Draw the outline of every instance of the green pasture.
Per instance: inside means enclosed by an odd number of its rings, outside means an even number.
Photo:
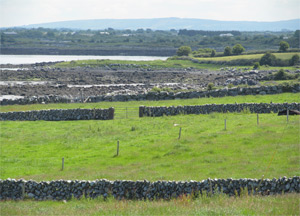
[[[184,115],[152,118],[148,117],[138,118],[138,108],[136,114],[122,119],[117,116],[115,120],[105,121],[64,121],[56,122],[34,121],[15,122],[11,121],[1,122],[0,134],[1,154],[1,179],[9,178],[31,178],[36,180],[65,179],[93,179],[106,178],[112,180],[116,179],[183,180],[213,178],[259,178],[263,175],[268,178],[299,175],[299,117],[290,115],[289,124],[286,123],[286,117],[275,114],[259,114],[260,125],[257,125],[257,116],[246,111],[242,113],[214,113],[207,115]],[[229,97],[219,98],[206,98],[186,100],[157,101],[110,102],[90,104],[54,104],[19,106],[2,106],[0,111],[13,111],[56,108],[96,108],[115,107],[117,113],[125,107],[137,107],[141,105],[154,106],[189,105],[215,103],[274,102],[299,102],[299,94],[286,93],[277,95]],[[116,158],[116,142],[120,140],[120,155]],[[65,170],[61,171],[61,158],[65,157]],[[178,141],[178,134],[180,126],[182,130],[182,137]],[[224,130],[224,119],[227,119],[227,130]]]
[[[258,59],[258,60],[265,54],[247,54],[243,55],[227,56],[218,57],[202,58],[194,58],[196,59],[206,61],[229,61],[241,59]],[[296,54],[300,55],[300,53],[298,52],[291,52],[287,53],[273,53],[276,57],[284,60],[289,59],[294,55]]]
[[[214,104],[212,103],[219,104],[242,103],[285,103],[300,102],[300,93],[281,93],[283,94],[267,95],[255,95],[239,96],[215,97],[204,98],[194,99],[170,100],[150,101],[138,101],[116,102],[110,102],[88,103],[76,103],[48,104],[40,104],[24,105],[20,105],[0,106],[0,112],[19,111],[37,110],[46,109],[60,109],[93,108],[105,108],[114,107],[115,109],[129,107],[137,108],[142,105],[147,106],[167,106],[190,105],[195,105]]]
[[[259,115],[259,125],[257,125],[257,115],[249,113],[246,109],[243,113],[214,113],[206,115],[186,115],[138,118],[136,108],[136,115],[129,116],[129,118],[104,121],[68,121],[52,122],[40,121],[28,122],[8,121],[0,123],[0,179],[13,178],[20,178],[37,180],[78,179],[92,180],[105,178],[110,180],[123,179],[131,180],[146,179],[151,181],[162,180],[200,180],[210,178],[263,178],[273,178],[299,176],[300,172],[299,136],[300,120],[299,116],[289,116],[289,122],[285,116],[279,116],[275,113]],[[203,198],[182,197],[168,201],[161,200],[153,201],[117,201],[110,198],[105,201],[101,199],[90,200],[90,199],[73,200],[65,202],[57,201],[10,201],[0,202],[1,215],[299,215],[299,194],[290,194],[275,196],[248,196],[244,194],[240,197],[230,197],[221,194]],[[157,106],[235,103],[264,102],[268,103],[299,102],[300,94],[286,93],[285,94],[192,99],[188,100],[153,101],[109,102],[83,104],[58,104],[1,106],[1,112],[64,108],[105,108],[113,106],[118,114],[126,107],[136,107],[140,105]],[[116,148],[118,139],[120,143],[119,156],[116,156]],[[63,157],[65,162],[63,172],[61,162]],[[183,129],[179,140],[179,129]],[[223,125],[226,118],[226,131]]]
[[[42,216],[55,215],[139,215],[172,215],[231,215],[300,215],[299,204],[300,195],[296,194],[285,194],[287,195],[269,196],[253,196],[229,197],[222,195],[216,195],[212,197],[201,197],[195,200],[190,197],[183,197],[168,201],[161,200],[155,201],[125,201],[127,200],[118,201],[111,199],[104,201],[100,199],[92,200],[87,200],[83,199],[79,200],[72,200],[67,202],[59,201],[44,201],[40,202],[34,201],[24,201],[20,202],[8,201],[0,203],[1,215],[38,215]]]
[[[93,67],[102,66],[110,64],[128,64],[135,65],[146,68],[150,67],[165,68],[186,68],[191,67],[199,69],[217,70],[227,65],[226,64],[222,65],[218,64],[206,63],[202,63],[208,61],[225,61],[223,62],[242,59],[255,59],[259,60],[264,54],[247,54],[245,55],[230,56],[203,58],[194,58],[202,61],[201,63],[195,63],[189,60],[181,60],[170,58],[166,60],[142,61],[113,60],[81,60],[65,62],[58,63],[54,66],[59,67],[83,67],[88,66]],[[284,59],[289,59],[295,54],[300,55],[300,52],[291,52],[287,53],[273,53],[277,58]],[[262,66],[260,70],[278,70],[283,68],[291,70],[295,70],[295,67],[290,66],[286,67],[266,67]],[[238,68],[242,68],[246,67],[249,68],[249,66],[235,66]]]

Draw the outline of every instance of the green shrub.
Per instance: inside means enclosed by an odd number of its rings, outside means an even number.
[[[214,89],[214,84],[212,83],[208,83],[207,88],[208,91],[210,91]]]
[[[293,55],[291,59],[289,61],[289,65],[293,66],[298,64],[299,62],[300,57],[298,56],[300,55],[296,54],[294,55]]]
[[[295,78],[295,76],[293,76],[293,75],[286,72],[282,69],[279,70],[279,71],[274,74],[274,80],[286,80]]]
[[[261,65],[265,65],[274,66],[276,63],[276,56],[273,54],[269,52],[265,53],[261,58],[259,62],[260,64]]]
[[[228,56],[232,55],[232,51],[231,47],[227,46],[226,48],[225,46],[224,52],[224,56]]]
[[[255,62],[253,66],[254,71],[255,70],[260,68],[260,63],[259,62]]]
[[[182,46],[178,48],[177,52],[176,52],[178,56],[187,56],[191,53],[192,53],[191,47],[187,46]]]

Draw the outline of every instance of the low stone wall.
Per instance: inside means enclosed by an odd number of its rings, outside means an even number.
[[[50,103],[81,103],[82,101],[89,102],[115,101],[129,101],[134,100],[138,101],[147,100],[165,100],[182,99],[186,99],[208,97],[223,97],[227,96],[250,95],[256,95],[277,94],[287,92],[297,93],[300,92],[300,84],[293,84],[295,85],[287,86],[282,85],[274,86],[248,87],[249,88],[233,88],[229,89],[227,88],[210,91],[201,91],[179,92],[176,93],[172,92],[148,92],[144,94],[129,94],[107,95],[103,95],[91,96],[83,100],[80,98],[72,98],[64,97],[56,95],[48,96],[44,96],[28,97],[12,100],[4,99],[0,101],[0,105],[13,105],[18,104],[22,105],[27,104]]]
[[[67,200],[73,198],[91,198],[112,196],[117,199],[134,199],[143,200],[166,199],[176,198],[183,195],[191,195],[195,196],[204,195],[208,193],[224,193],[230,195],[239,195],[243,190],[249,194],[256,194],[269,195],[295,192],[300,193],[300,177],[296,176],[291,178],[267,179],[262,180],[252,179],[209,179],[201,181],[176,182],[174,181],[162,181],[150,182],[146,180],[142,181],[123,181],[119,180],[113,181],[104,180],[88,181],[67,180],[47,181],[37,182],[30,180],[31,181],[9,179],[5,180],[0,180],[0,200],[18,200],[28,198],[39,200]]]
[[[78,120],[109,120],[114,118],[114,108],[111,108],[107,109],[69,109],[61,110],[63,109],[47,110],[39,110],[20,112],[1,112],[0,115],[0,121],[34,121],[38,120],[51,121],[55,121]]]
[[[164,107],[150,107],[140,106],[139,111],[139,117],[147,116],[156,117],[166,115],[193,114],[208,114],[214,112],[219,112],[223,113],[230,112],[241,112],[248,109],[252,113],[265,113],[278,112],[285,109],[294,110],[300,110],[300,103],[285,103],[281,104],[277,103],[258,103],[260,104],[252,103],[244,103],[242,104],[211,104],[191,106],[180,106],[174,107],[176,106]]]

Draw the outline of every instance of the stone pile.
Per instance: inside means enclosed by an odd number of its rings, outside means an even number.
[[[147,116],[156,117],[165,115],[170,116],[168,115],[190,114],[208,114],[214,112],[219,112],[223,113],[230,112],[238,112],[249,111],[252,113],[265,113],[278,112],[282,110],[300,110],[300,103],[269,103],[244,103],[242,104],[211,104],[191,106],[186,106],[154,107],[150,107],[140,106],[139,111],[139,117]]]
[[[177,182],[175,181],[162,181],[150,182],[146,180],[140,181],[130,181],[122,180],[110,181],[105,179],[93,181],[63,180],[35,182],[37,181],[18,180],[12,179],[0,180],[0,200],[18,200],[28,198],[39,200],[68,200],[72,198],[92,198],[101,197],[105,198],[112,196],[117,200],[126,199],[148,200],[161,199],[167,199],[176,198],[185,195],[197,196],[218,193],[224,193],[231,196],[243,193],[267,195],[287,193],[300,193],[300,180],[299,176],[289,178],[284,177],[277,179],[246,179],[208,179],[200,181]]]
[[[111,108],[107,109],[68,109],[62,110],[64,109],[44,110],[39,110],[19,112],[1,112],[0,115],[0,121],[34,121],[38,120],[51,121],[55,121],[78,120],[109,120],[114,118],[114,108]]]
[[[45,103],[59,103],[90,102],[115,101],[130,101],[134,100],[138,101],[145,100],[162,100],[185,99],[195,98],[210,97],[223,97],[227,96],[248,95],[255,95],[278,94],[288,92],[296,93],[300,92],[300,84],[293,84],[295,85],[287,86],[282,85],[274,86],[248,87],[246,88],[229,88],[220,89],[209,91],[199,91],[177,92],[165,92],[167,91],[156,92],[148,91],[150,92],[140,94],[136,92],[131,94],[119,94],[113,95],[113,94],[90,96],[84,99],[77,97],[67,98],[69,97],[55,96],[49,96],[27,97],[19,99],[13,100],[4,99],[0,101],[0,105],[28,104]]]

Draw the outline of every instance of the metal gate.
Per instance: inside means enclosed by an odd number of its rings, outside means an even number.
[[[117,107],[116,109],[115,107],[114,115],[114,119],[126,119],[139,118],[139,107]]]

